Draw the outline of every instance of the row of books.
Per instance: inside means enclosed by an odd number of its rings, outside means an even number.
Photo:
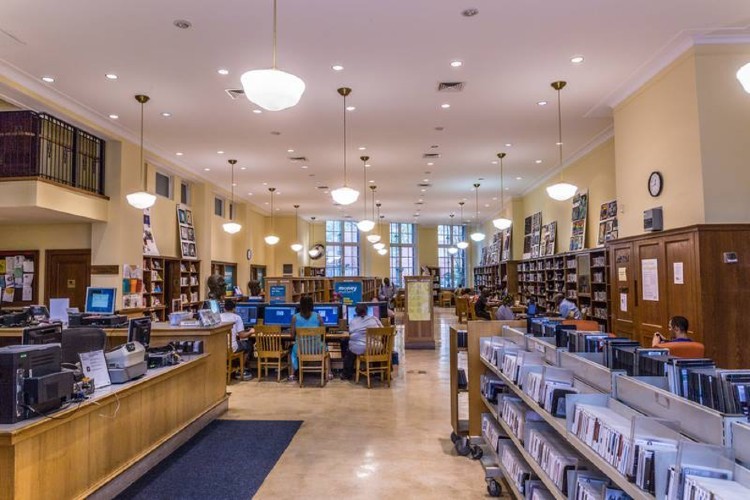
[[[716,368],[715,363],[709,359],[701,358],[699,359],[671,359],[667,361],[665,369],[668,378],[670,391],[698,403],[726,414],[741,414],[748,415],[748,396],[750,392],[750,370],[733,370]]]
[[[728,480],[709,477],[691,476],[686,476],[685,481],[682,498],[694,500],[713,500],[746,499],[750,498],[750,489],[735,481]]]
[[[488,446],[496,453],[498,453],[500,439],[506,437],[502,429],[490,414],[484,413],[482,417],[481,425],[482,429],[482,436]]]
[[[625,493],[618,487],[611,485],[610,481],[605,477],[593,472],[583,472],[579,471],[576,475],[576,481],[573,499],[578,500],[629,500],[631,497]]]
[[[525,495],[526,491],[526,481],[532,478],[532,470],[523,458],[519,451],[512,445],[501,446],[500,455],[500,461],[507,473],[506,479],[514,484],[521,493]]]
[[[569,370],[553,369],[545,369],[544,372],[529,372],[523,386],[523,391],[546,410],[555,416],[565,416],[565,395],[578,392],[573,387],[573,375]]]
[[[494,373],[485,373],[480,376],[480,390],[482,395],[491,403],[497,403],[499,395],[507,392],[507,387],[504,382],[499,379]]]
[[[579,465],[579,458],[570,448],[569,444],[556,432],[550,429],[530,428],[525,443],[525,448],[547,475],[561,491],[567,491],[567,471],[576,469]]]
[[[504,396],[499,404],[499,413],[500,417],[507,425],[514,436],[523,441],[526,423],[530,421],[538,422],[543,420],[539,415],[532,410],[518,398],[510,396]]]

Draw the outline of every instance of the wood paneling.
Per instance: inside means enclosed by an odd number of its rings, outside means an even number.
[[[703,329],[701,323],[701,316],[698,312],[697,296],[699,288],[698,275],[696,267],[694,238],[693,234],[666,236],[664,240],[666,282],[665,286],[667,310],[666,314],[668,318],[678,315],[689,318],[689,335],[691,339],[703,343]],[[675,276],[675,266],[682,268],[682,283],[676,283]]]
[[[637,309],[638,325],[635,338],[645,345],[650,345],[654,333],[658,331],[666,336],[666,326],[665,313],[666,309],[665,296],[665,268],[663,256],[663,242],[659,240],[647,240],[640,242],[635,242],[634,249],[636,257],[637,274],[635,278],[637,294]],[[643,260],[655,259],[657,263],[659,300],[644,300],[643,292],[644,288],[642,270]]]
[[[635,326],[636,295],[635,280],[636,267],[633,257],[633,248],[631,243],[613,245],[610,249],[610,273],[612,314],[613,331],[619,336],[634,338]],[[625,307],[623,307],[621,294],[625,295]]]

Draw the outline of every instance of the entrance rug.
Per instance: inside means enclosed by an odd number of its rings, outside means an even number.
[[[257,491],[295,435],[301,425],[302,421],[271,421],[215,420],[117,497],[121,500],[184,499],[250,499]]]

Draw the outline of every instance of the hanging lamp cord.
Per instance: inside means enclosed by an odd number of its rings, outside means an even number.
[[[343,111],[344,115],[343,124],[343,153],[344,175],[344,187],[347,187],[347,156],[346,152],[347,138],[347,130],[346,107],[346,94],[343,97]]]
[[[277,0],[274,0],[273,7],[273,63],[272,67],[274,70],[277,69]]]
[[[141,182],[144,192],[147,192],[146,179],[144,157],[143,152],[144,148],[143,144],[144,140],[144,103],[141,102],[140,130],[140,168]]]

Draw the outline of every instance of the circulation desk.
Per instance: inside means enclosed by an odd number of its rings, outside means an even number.
[[[152,333],[152,345],[163,345],[172,340],[203,340],[205,354],[189,357],[178,365],[151,370],[138,380],[97,390],[91,398],[80,405],[76,403],[52,413],[53,419],[40,417],[9,425],[0,425],[0,500],[19,498],[26,499],[77,498],[88,497],[111,498],[227,409],[226,370],[227,336],[232,326],[228,322],[212,328],[183,328],[154,323]],[[107,330],[111,347],[118,344],[123,331]]]

